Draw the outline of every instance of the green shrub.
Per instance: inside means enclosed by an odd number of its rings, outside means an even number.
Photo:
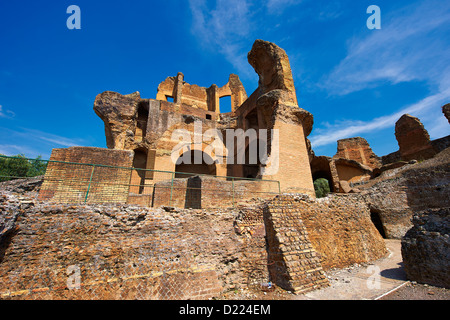
[[[327,179],[323,178],[319,178],[314,181],[314,187],[316,195],[317,198],[321,198],[326,196],[330,191],[329,183]]]
[[[41,156],[35,159],[28,159],[22,154],[12,157],[0,157],[0,181],[5,181],[13,179],[15,177],[32,177],[42,175],[46,172],[47,162],[41,160]]]

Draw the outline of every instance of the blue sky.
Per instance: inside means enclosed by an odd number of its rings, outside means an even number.
[[[394,134],[394,124],[402,114],[409,113],[420,118],[433,139],[450,134],[450,126],[441,111],[441,106],[450,102],[450,2],[441,0],[377,1],[250,0],[128,1],[72,1],[1,1],[0,6],[0,153],[11,155],[21,153],[29,157],[42,156],[48,160],[52,149],[79,145],[106,147],[103,123],[93,112],[93,103],[96,95],[109,89],[124,94],[139,91],[143,98],[155,98],[158,84],[167,77],[183,71],[186,82],[208,87],[214,83],[220,86],[226,83],[230,73],[239,74],[249,96],[257,86],[258,77],[247,61],[246,56],[256,38],[273,42],[285,49],[289,56],[300,106],[314,114],[314,127],[310,137],[316,155],[335,155],[337,139],[360,136],[367,139],[377,155],[381,156],[399,149]],[[66,27],[67,7],[74,4],[81,8],[81,30],[70,30]],[[377,4],[381,10],[381,29],[369,30],[366,25],[368,5]]]

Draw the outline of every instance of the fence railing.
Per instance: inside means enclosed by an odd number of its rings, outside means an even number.
[[[247,199],[272,197],[281,193],[279,181],[225,176],[134,168],[87,163],[66,162],[62,161],[34,159],[19,157],[0,156],[0,182],[15,179],[29,179],[34,175],[41,175],[45,173],[39,192],[38,199],[62,203],[93,203],[97,204],[112,203],[123,203],[140,205],[152,207],[163,206],[190,208],[222,207],[235,206],[241,201]]]

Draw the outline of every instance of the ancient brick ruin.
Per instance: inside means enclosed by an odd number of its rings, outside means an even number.
[[[123,95],[113,92],[104,92],[96,97],[94,107],[96,114],[104,121],[107,144],[109,149],[134,151],[133,167],[142,169],[159,170],[182,173],[191,173],[250,178],[279,181],[282,191],[304,192],[314,197],[314,191],[308,158],[306,139],[312,129],[312,114],[298,107],[295,89],[288,57],[283,49],[269,42],[257,40],[248,55],[249,62],[254,68],[260,79],[258,88],[248,98],[244,88],[237,75],[231,74],[227,83],[220,88],[214,84],[206,88],[184,82],[184,76],[181,72],[175,77],[169,77],[159,84],[156,99],[142,99],[138,93]],[[198,153],[205,153],[206,143],[195,141],[195,121],[201,121],[201,135],[213,128],[221,131],[226,140],[226,129],[243,130],[254,129],[257,134],[256,141],[245,140],[245,146],[234,146],[236,150],[227,150],[226,141],[221,141],[223,154],[209,153],[215,162],[211,164],[178,164],[172,160],[174,152],[179,152],[178,156],[183,156],[183,152]],[[279,133],[279,170],[273,174],[265,174],[261,162],[249,163],[248,155],[254,143],[260,148],[260,129],[277,129]],[[182,129],[192,134],[193,143],[184,150],[174,150],[179,143],[173,136],[173,131]],[[151,188],[156,182],[148,173],[134,171],[132,175],[132,184],[142,184]],[[220,97],[231,96],[231,112],[220,113]],[[244,148],[246,162],[240,165],[236,159],[238,155],[237,148]],[[227,163],[226,153],[233,152],[235,161]],[[271,155],[271,139],[266,146],[268,155]]]
[[[299,294],[326,287],[329,283],[326,274],[327,270],[372,262],[385,256],[387,252],[383,238],[403,239],[405,268],[412,279],[448,286],[448,278],[434,275],[442,271],[439,261],[448,248],[449,168],[450,136],[431,141],[419,119],[404,114],[397,123],[395,135],[399,144],[399,151],[379,158],[363,137],[340,139],[334,157],[315,155],[307,138],[313,127],[313,114],[299,107],[288,57],[285,51],[272,43],[256,39],[247,58],[259,77],[258,88],[248,97],[238,76],[231,73],[227,83],[220,87],[214,84],[207,88],[185,82],[183,73],[167,78],[158,85],[156,99],[141,98],[138,92],[126,95],[109,91],[95,97],[94,110],[104,123],[107,148],[77,147],[53,150],[42,184],[33,183],[21,189],[12,182],[0,184],[0,299],[34,299],[38,298],[85,299],[95,292],[100,299],[210,299],[243,288],[261,289],[261,283],[271,281],[277,287]],[[277,130],[278,137],[270,136],[265,147],[269,156],[278,153],[278,171],[267,170],[267,163],[248,161],[252,144],[262,140],[259,129]],[[255,130],[259,135],[232,150],[227,150],[226,129]],[[207,143],[195,139],[212,129],[224,133],[220,148],[209,152]],[[67,286],[67,269],[74,265],[80,268],[83,281],[82,290],[69,290]],[[316,199],[313,183],[318,178],[327,178],[332,193],[325,198]],[[245,163],[227,163],[227,153],[231,152],[236,160],[238,147],[244,150]],[[185,148],[178,147],[177,130],[183,130],[191,139]],[[220,97],[231,96],[231,112],[221,113]],[[177,161],[187,154],[187,159],[201,153],[202,163],[184,163]],[[419,269],[430,270],[427,277],[421,277]],[[420,256],[430,257],[431,264],[420,260]],[[448,119],[448,104],[441,109]],[[416,245],[419,237],[426,245]],[[36,270],[43,270],[36,278]]]

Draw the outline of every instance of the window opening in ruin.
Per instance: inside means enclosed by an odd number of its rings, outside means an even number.
[[[135,141],[138,142],[142,141],[146,134],[148,115],[149,117],[148,105],[147,107],[142,103],[141,103],[138,108],[135,135]]]
[[[177,161],[175,169],[175,178],[186,178],[200,174],[212,175],[216,175],[216,166],[210,156],[201,151],[197,150],[188,151],[181,156]],[[189,158],[190,155],[190,163],[182,163],[183,159]],[[195,163],[195,159],[202,159],[202,163]]]
[[[166,100],[169,102],[173,103],[174,102],[174,98],[170,96],[166,96]]]
[[[259,129],[259,126],[257,113],[256,108],[255,108],[245,116],[245,129],[249,129],[251,128],[257,130]]]
[[[212,120],[212,116],[210,114],[206,114],[206,119],[211,120]]]
[[[260,152],[260,148],[264,146],[259,145],[264,142],[261,140],[256,139],[248,145],[245,151],[245,163],[243,166],[243,177],[248,178],[256,179],[261,178],[260,171],[261,163],[259,154]],[[256,154],[252,156],[252,160],[250,157],[250,152],[254,152],[254,150],[256,150]],[[255,149],[253,145],[253,144],[257,144]],[[256,164],[255,162],[256,159]]]
[[[372,222],[375,226],[378,231],[383,238],[386,238],[386,236],[383,225],[381,217],[379,211],[372,208],[370,210],[370,217]]]
[[[220,97],[219,101],[220,111],[222,113],[228,113],[232,111],[231,104],[231,96],[222,96],[224,97]]]
[[[131,179],[131,185],[130,192],[141,194],[143,193],[144,189],[146,174],[146,170],[138,170],[140,169],[146,169],[147,161],[147,150],[143,149],[136,149],[133,161],[133,168],[137,169],[137,170],[133,170]]]

